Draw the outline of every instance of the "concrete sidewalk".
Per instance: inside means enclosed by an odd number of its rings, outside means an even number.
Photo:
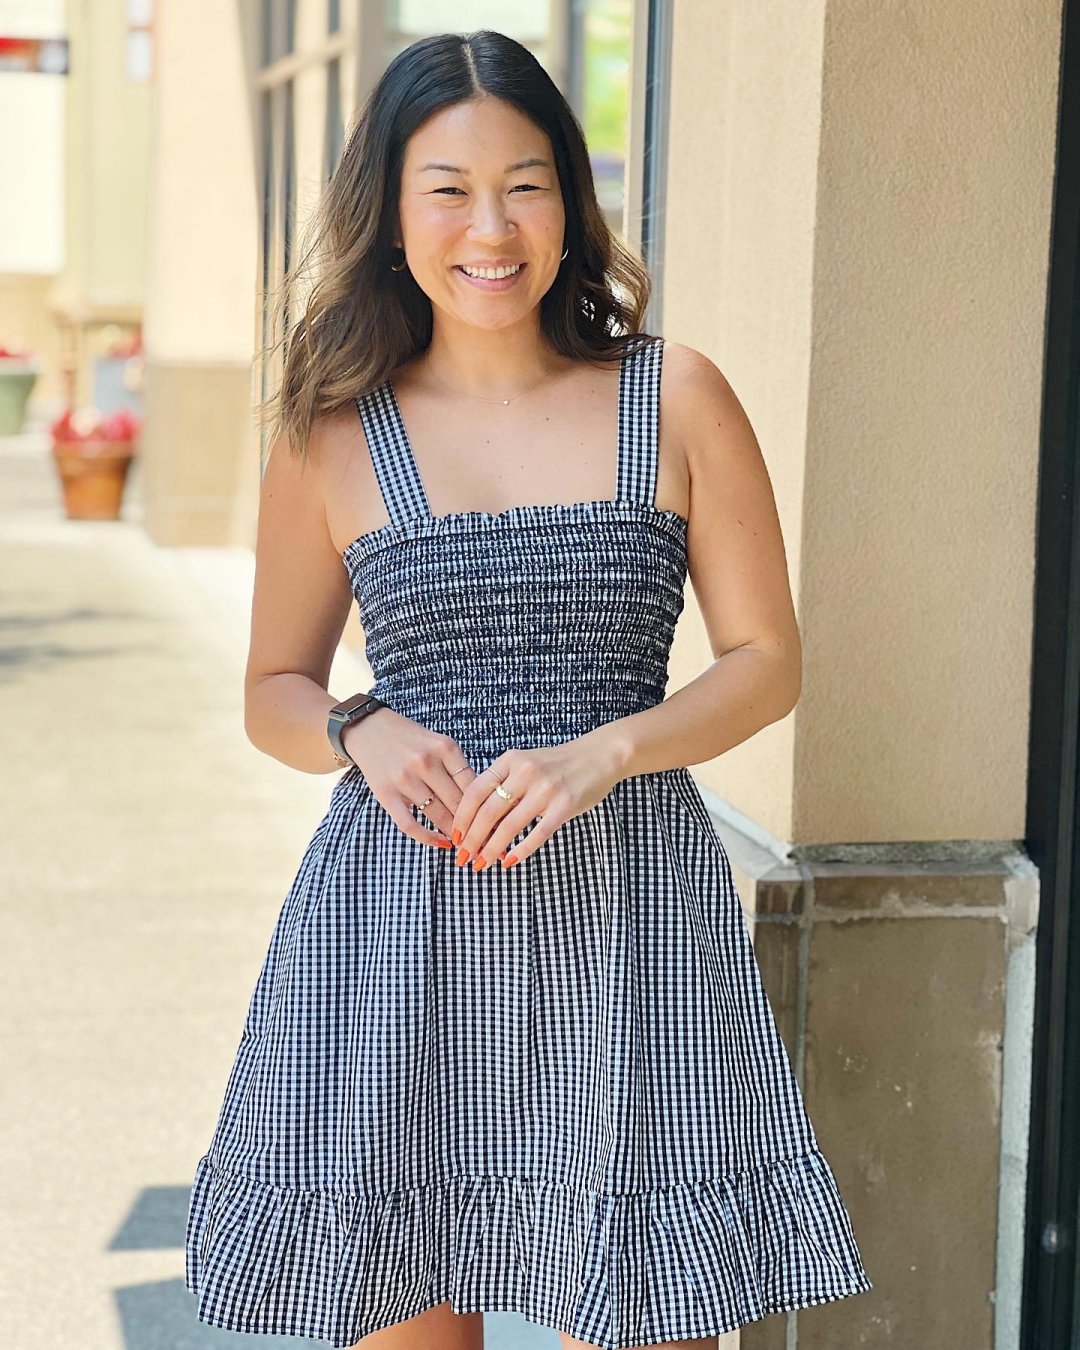
[[[0,701],[5,753],[0,791],[4,942],[0,943],[0,1003],[6,1059],[2,1160],[5,1221],[0,1227],[0,1342],[24,1350],[177,1350],[214,1345],[315,1345],[311,1340],[241,1336],[197,1324],[183,1280],[183,1229],[194,1165],[209,1142],[250,996],[281,904],[337,776],[297,773],[255,750],[243,732],[242,688],[254,559],[247,549],[162,549],[146,539],[133,506],[119,523],[66,521],[44,436],[0,437]],[[511,1313],[486,1316],[488,1350],[557,1350],[558,1338]],[[342,647],[329,687],[342,698],[371,681],[363,663]]]

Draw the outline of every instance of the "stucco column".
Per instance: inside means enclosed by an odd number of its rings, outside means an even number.
[[[841,1181],[875,1289],[865,1296],[746,1327],[740,1342],[757,1350],[856,1345],[993,1345],[994,1321],[1014,1315],[1018,1273],[998,1212],[1016,1199],[1023,1164],[1003,1150],[1003,1121],[1027,1105],[1008,1085],[1023,1082],[1037,879],[1013,842],[1024,835],[1035,511],[1043,329],[1061,16],[1060,0],[1013,0],[989,9],[960,2],[881,5],[723,0],[675,6],[663,332],[708,353],[731,380],[757,432],[776,492],[804,645],[804,692],[791,716],[696,771],[739,875],[768,989],[824,1148]],[[672,689],[712,658],[692,598],[675,646]]]
[[[161,544],[251,544],[256,498],[246,484],[258,481],[258,450],[252,415],[252,357],[256,340],[257,209],[249,63],[238,5],[223,5],[211,0],[162,3],[156,10],[158,64],[153,105],[152,250],[146,302],[146,424],[142,473],[146,529]]]

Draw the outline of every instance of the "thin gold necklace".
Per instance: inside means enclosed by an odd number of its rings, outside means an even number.
[[[553,371],[546,374],[533,384],[522,390],[517,394],[505,399],[492,399],[482,396],[470,394],[454,389],[432,374],[429,369],[428,376],[445,389],[458,395],[490,403],[496,403],[504,406],[529,392],[557,372]]]

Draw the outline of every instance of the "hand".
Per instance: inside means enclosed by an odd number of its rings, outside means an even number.
[[[342,743],[374,794],[404,834],[424,844],[444,848],[452,848],[449,836],[453,815],[468,784],[477,777],[454,738],[436,733],[385,706],[343,729]],[[429,828],[412,816],[410,807],[425,802],[429,797],[434,799],[420,809],[436,828]]]
[[[459,843],[459,865],[471,864],[477,872],[504,854],[511,840],[532,821],[543,820],[504,860],[504,867],[513,865],[537,850],[562,824],[600,802],[622,777],[617,751],[601,748],[601,742],[586,736],[554,746],[505,751],[465,787],[450,824],[451,839]],[[500,778],[515,800],[509,802],[497,793]]]

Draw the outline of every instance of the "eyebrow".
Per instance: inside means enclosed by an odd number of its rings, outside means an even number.
[[[507,166],[504,172],[509,173],[532,167],[552,167],[549,161],[543,158],[531,157]],[[420,167],[418,172],[439,171],[465,175],[467,170],[454,166],[446,164],[431,162]]]

